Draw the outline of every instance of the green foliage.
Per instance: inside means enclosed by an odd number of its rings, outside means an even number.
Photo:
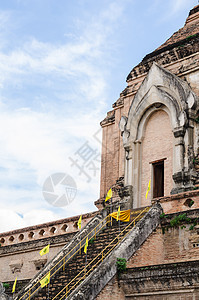
[[[168,217],[164,214],[166,213],[162,213],[160,216],[161,219],[166,218]]]
[[[126,259],[124,258],[117,258],[116,264],[117,268],[117,271],[119,274],[125,271],[126,269]]]
[[[176,227],[180,225],[184,222],[190,223],[191,221],[191,219],[186,216],[186,213],[182,214],[179,215],[174,217],[170,222],[170,226],[172,227]]]
[[[186,228],[186,227],[187,226],[183,225],[182,224],[181,229]]]
[[[94,238],[91,238],[89,242],[89,244],[93,244],[95,240]]]
[[[169,225],[165,226],[163,226],[161,227],[162,231],[162,234],[165,234],[166,229],[168,232],[168,228],[171,227],[179,227],[180,225],[181,229],[183,229],[187,227],[182,223],[193,223],[189,228],[189,230],[193,230],[196,225],[197,225],[198,221],[197,217],[195,220],[194,218],[194,220],[187,217],[186,213],[185,213],[174,217],[170,222]]]
[[[8,288],[9,288],[10,285],[7,283],[3,283],[3,287]]]
[[[195,119],[196,123],[199,123],[199,116]]]
[[[183,48],[184,48],[184,45],[180,45],[179,44],[178,49]]]
[[[193,158],[193,164],[196,165],[194,164],[199,164],[199,160],[198,157],[194,157],[196,158]]]
[[[148,270],[150,268],[148,267],[144,267],[140,268],[140,270]]]
[[[193,223],[189,228],[189,230],[193,230],[197,224],[198,223],[198,219],[196,219],[198,218],[194,219]]]
[[[191,225],[189,228],[189,230],[193,230],[194,229],[194,225]]]
[[[162,227],[162,234],[165,234],[165,227]]]
[[[191,35],[186,38],[186,40],[190,40],[197,36],[197,34],[193,34],[195,35]]]
[[[191,200],[188,205],[190,207],[195,203],[193,202],[195,201]]]

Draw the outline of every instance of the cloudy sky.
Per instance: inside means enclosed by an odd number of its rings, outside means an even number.
[[[72,0],[0,0],[0,232],[54,220],[95,210],[93,202],[99,198],[100,166],[99,158],[101,149],[100,140],[101,133],[99,124],[126,85],[125,80],[132,67],[139,63],[142,58],[160,45],[183,25],[190,9],[197,4],[197,0],[142,0]],[[62,179],[73,178],[77,187],[77,194],[71,203],[63,207],[56,207],[48,203],[43,196],[42,190],[51,189],[51,196],[55,195],[50,184],[59,173]],[[66,186],[55,183],[56,195],[62,195]],[[89,155],[85,159],[85,148]],[[57,203],[55,198],[52,203]]]

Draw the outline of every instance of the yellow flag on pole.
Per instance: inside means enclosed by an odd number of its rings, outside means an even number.
[[[84,248],[84,252],[86,255],[87,251],[88,243],[88,238],[87,236],[86,242]]]
[[[149,180],[149,182],[147,190],[145,197],[147,199],[149,191],[150,191],[151,187],[151,180]]]
[[[42,288],[47,285],[50,281],[50,271],[41,281],[40,279],[41,288]]]
[[[130,220],[130,216],[131,212],[130,210],[126,210],[124,211],[120,211],[119,220],[123,222],[129,222]],[[118,212],[114,212],[110,214],[111,217],[115,219],[117,219],[117,216]]]
[[[77,225],[78,223],[78,229],[81,229],[82,215],[81,215],[79,219]]]
[[[112,198],[112,189],[110,188],[106,196],[105,201],[105,202],[110,199]]]
[[[119,220],[120,212],[120,205],[117,212],[117,222]]]
[[[42,256],[48,253],[49,253],[49,249],[50,245],[49,244],[43,248],[39,253],[40,253],[40,256]]]
[[[16,278],[13,285],[12,292],[13,294],[15,291],[17,280],[17,276]]]

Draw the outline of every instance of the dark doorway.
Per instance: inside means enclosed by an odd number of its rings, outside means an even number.
[[[156,163],[153,163],[153,198],[161,197],[164,196],[164,160]]]

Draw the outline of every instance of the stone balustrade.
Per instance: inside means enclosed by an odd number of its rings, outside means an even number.
[[[11,245],[17,244],[25,242],[33,241],[65,234],[68,233],[74,233],[78,231],[78,228],[77,223],[79,219],[80,216],[76,216],[68,218],[62,219],[55,221],[42,224],[28,227],[7,232],[1,233],[0,234],[0,241],[1,247]],[[82,217],[82,227],[84,227],[97,213],[98,212],[93,212],[91,213],[83,214]]]

